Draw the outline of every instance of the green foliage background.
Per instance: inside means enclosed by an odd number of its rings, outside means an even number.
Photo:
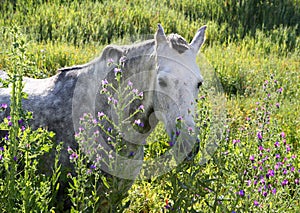
[[[104,46],[110,43],[127,43],[143,35],[154,35],[158,22],[162,24],[167,33],[177,32],[190,41],[199,27],[205,24],[208,26],[207,39],[202,52],[213,68],[220,80],[227,96],[228,123],[233,130],[242,125],[246,118],[256,107],[253,103],[263,95],[262,84],[272,73],[283,87],[283,96],[281,106],[274,118],[279,126],[287,135],[287,140],[299,155],[300,127],[300,99],[299,95],[300,75],[300,0],[294,0],[160,0],[150,1],[132,0],[100,1],[76,0],[0,0],[0,69],[5,70],[10,68],[11,64],[6,53],[13,41],[8,32],[14,26],[19,26],[30,42],[28,46],[28,56],[32,63],[24,75],[43,79],[56,73],[58,68],[87,62],[100,54]],[[134,186],[130,197],[143,200],[143,205],[134,207],[146,211],[147,207],[154,209],[163,202],[161,197],[157,197],[155,190],[161,190],[144,182]],[[162,127],[158,129],[150,139],[150,143],[156,144],[164,140],[160,131]]]

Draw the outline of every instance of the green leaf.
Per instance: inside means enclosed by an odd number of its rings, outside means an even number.
[[[109,183],[107,181],[106,177],[104,176],[101,177],[103,183],[108,190],[110,187]]]

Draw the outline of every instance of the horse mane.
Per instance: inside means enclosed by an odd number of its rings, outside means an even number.
[[[154,39],[150,39],[139,43],[128,45],[124,45],[120,46],[116,45],[109,45],[105,47],[101,54],[101,56],[97,57],[93,60],[85,64],[68,67],[59,68],[57,72],[65,72],[77,70],[86,68],[93,64],[103,60],[108,61],[108,59],[117,57],[119,60],[122,56],[126,56],[126,58],[133,58],[137,57],[151,53],[152,49],[154,46]]]
[[[59,72],[65,72],[77,70],[85,68],[99,61],[100,60],[109,60],[107,59],[112,58],[116,55],[120,56],[118,57],[125,56],[128,58],[132,58],[139,57],[143,55],[151,54],[151,53],[155,44],[154,38],[149,40],[147,40],[135,44],[118,46],[119,45],[109,45],[105,48],[104,49],[100,57],[98,57],[91,61],[85,64],[81,65],[77,65],[69,67],[66,67],[58,69]],[[171,47],[177,51],[181,54],[185,52],[186,50],[190,49],[189,45],[187,42],[181,35],[177,34],[171,34],[167,36],[168,43],[169,42],[171,46]]]
[[[181,35],[177,34],[171,34],[167,36],[167,39],[169,43],[170,43],[172,48],[176,50],[181,54],[185,52],[186,50],[190,49],[189,44],[187,42]]]

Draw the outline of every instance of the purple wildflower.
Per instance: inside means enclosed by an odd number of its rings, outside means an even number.
[[[118,100],[113,98],[112,100],[114,105],[116,105],[118,102]]]
[[[282,138],[286,138],[284,137],[286,136],[284,132],[281,132],[280,135]]]
[[[240,190],[238,193],[239,196],[243,197],[245,195],[245,191],[244,190]]]
[[[110,66],[114,63],[114,61],[111,57],[110,59],[108,59],[107,65]]]
[[[90,167],[90,169],[94,170],[95,168],[96,170],[96,167],[93,163]]]
[[[275,173],[274,174],[274,170],[269,169],[267,174],[272,177],[273,177]]]
[[[119,68],[114,68],[114,72],[116,76],[117,74],[122,72],[123,71]]]
[[[259,205],[259,202],[256,200],[254,200],[254,205],[257,206]]]
[[[131,87],[133,86],[133,84],[129,79],[128,84],[128,86]]]
[[[137,95],[138,94],[138,90],[137,89],[133,89],[132,92]]]
[[[265,181],[263,177],[262,177],[260,181],[260,183],[264,185],[265,183]]]
[[[263,133],[259,132],[257,134],[258,139],[261,140],[262,140],[263,136],[262,138],[262,134]]]
[[[188,127],[188,132],[191,133],[192,133],[193,129],[192,127]]]
[[[134,121],[134,125],[135,123],[137,126],[144,127],[144,124],[140,121],[142,120],[138,119]]]
[[[272,190],[272,194],[274,194],[275,195],[277,191],[276,188],[273,188]]]
[[[121,64],[125,62],[127,60],[126,56],[122,56],[119,60],[119,64],[120,62]]]
[[[268,191],[263,191],[262,195],[265,197],[266,197],[268,193],[266,192]]]
[[[114,63],[114,60],[111,58],[109,58],[108,61],[108,63]]]
[[[75,160],[79,157],[78,156],[76,152],[74,152],[70,155],[69,159],[71,160]]]
[[[96,130],[94,133],[95,136],[99,136],[100,133],[99,130]]]
[[[102,118],[105,114],[102,112],[98,112],[98,118]]]
[[[287,144],[286,147],[286,152],[289,152],[291,150],[290,145]]]
[[[283,144],[286,145],[286,139],[283,139]]]
[[[241,141],[238,139],[233,139],[233,144],[239,143]]]
[[[16,156],[14,156],[13,159],[15,161],[17,161],[18,160]]]
[[[252,162],[256,159],[255,158],[252,154],[249,158]]]
[[[278,93],[282,93],[283,89],[282,87],[277,90]]]
[[[0,161],[4,158],[2,157],[4,156],[0,155]]]
[[[282,181],[281,185],[284,186],[288,184],[288,179],[287,181],[286,179]]]
[[[3,103],[2,102],[1,107],[3,109],[5,109],[9,106],[7,104]]]
[[[174,146],[176,144],[172,141],[170,141],[169,144],[170,147]]]
[[[178,116],[176,119],[177,123],[178,122],[183,120],[183,117],[182,116]]]
[[[67,147],[67,151],[69,154],[73,153],[73,151],[70,147],[70,146]]]
[[[108,90],[105,88],[104,88],[99,92],[102,94],[106,93]]]
[[[299,179],[295,179],[295,184],[299,185]]]
[[[280,103],[276,103],[275,105],[278,109],[280,107]]]
[[[104,86],[108,84],[108,83],[107,79],[105,79],[101,81],[102,86]]]
[[[144,105],[140,105],[138,108],[138,110],[144,111]]]
[[[280,144],[277,140],[274,144],[275,147],[279,147],[280,145]]]
[[[0,147],[0,151],[4,151],[4,147]]]
[[[23,119],[19,119],[18,122],[19,126],[20,125],[23,123]]]
[[[21,131],[25,131],[26,127],[25,129],[25,126],[21,126]]]
[[[72,175],[69,171],[69,173],[67,173],[67,177],[70,178],[72,177]]]

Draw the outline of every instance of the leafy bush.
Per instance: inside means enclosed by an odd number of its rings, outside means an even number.
[[[53,148],[52,141],[54,134],[43,129],[32,130],[28,125],[31,115],[30,113],[25,113],[22,109],[22,99],[26,97],[22,91],[24,86],[22,81],[23,77],[23,70],[27,70],[29,62],[26,57],[26,40],[18,32],[17,27],[12,30],[13,43],[9,57],[12,67],[9,73],[9,77],[8,81],[11,86],[10,110],[9,114],[1,125],[1,131],[6,130],[8,134],[1,140],[0,155],[0,208],[1,212],[30,212],[34,211],[41,212],[48,212],[54,208],[55,196],[59,186],[57,182],[60,175],[60,168],[58,165],[58,157],[55,161],[52,176],[47,176],[39,172],[39,168],[45,166],[40,163],[41,158]],[[5,111],[8,107],[6,103],[3,103],[0,108]],[[60,145],[57,148],[57,154],[59,154]],[[2,111],[2,115],[6,114]]]

